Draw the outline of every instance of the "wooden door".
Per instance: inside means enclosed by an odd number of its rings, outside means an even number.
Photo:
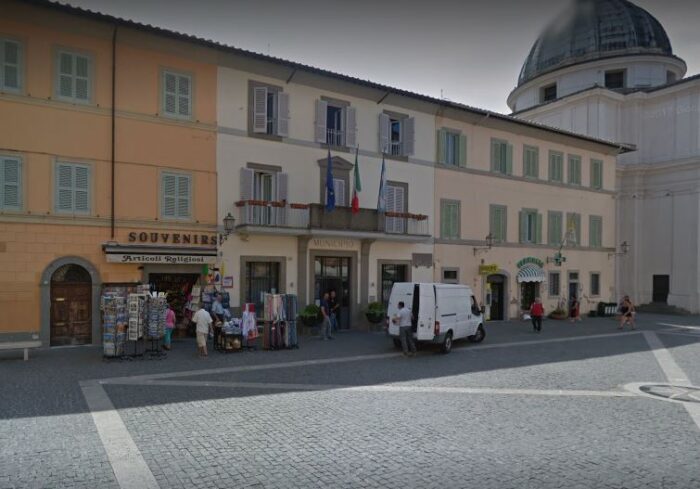
[[[87,283],[54,283],[51,287],[51,333],[50,342],[51,346],[91,344],[92,340],[92,306],[91,302],[92,290],[91,284]]]

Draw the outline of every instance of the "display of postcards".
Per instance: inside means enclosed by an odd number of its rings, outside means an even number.
[[[115,356],[115,345],[112,343],[105,343],[104,345],[103,354],[106,356]]]

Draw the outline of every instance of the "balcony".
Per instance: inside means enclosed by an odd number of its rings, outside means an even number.
[[[239,211],[236,229],[245,234],[317,235],[340,235],[361,238],[370,238],[401,241],[421,241],[430,237],[429,218],[423,215],[389,212],[382,214],[373,209],[361,209],[354,215],[350,207],[337,207],[331,212],[327,212],[322,204],[291,204],[283,202],[247,200],[235,203]]]

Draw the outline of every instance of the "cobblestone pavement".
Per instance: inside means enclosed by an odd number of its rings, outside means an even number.
[[[39,350],[28,363],[3,352],[0,361],[0,488],[49,487],[123,488],[127,487],[384,488],[700,488],[700,428],[687,405],[638,396],[622,387],[633,382],[663,383],[685,374],[687,382],[700,385],[700,317],[673,318],[648,315],[639,317],[639,326],[666,348],[653,353],[645,333],[626,331],[620,334],[610,319],[589,319],[580,324],[546,321],[543,334],[535,335],[526,323],[491,323],[485,343],[460,345],[448,356],[424,347],[416,358],[404,359],[380,333],[344,333],[331,343],[303,337],[300,350],[223,355],[214,353],[207,359],[197,359],[192,341],[176,341],[173,351],[163,360],[104,363],[97,348]],[[107,404],[98,404],[89,389],[104,393]]]

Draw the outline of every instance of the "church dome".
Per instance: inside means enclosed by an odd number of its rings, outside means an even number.
[[[548,72],[565,67],[598,59],[639,54],[643,55],[647,54],[673,56],[671,44],[665,31],[657,19],[643,9],[626,0],[574,0],[574,4],[548,27],[534,44],[523,66],[519,77],[518,86]]]

